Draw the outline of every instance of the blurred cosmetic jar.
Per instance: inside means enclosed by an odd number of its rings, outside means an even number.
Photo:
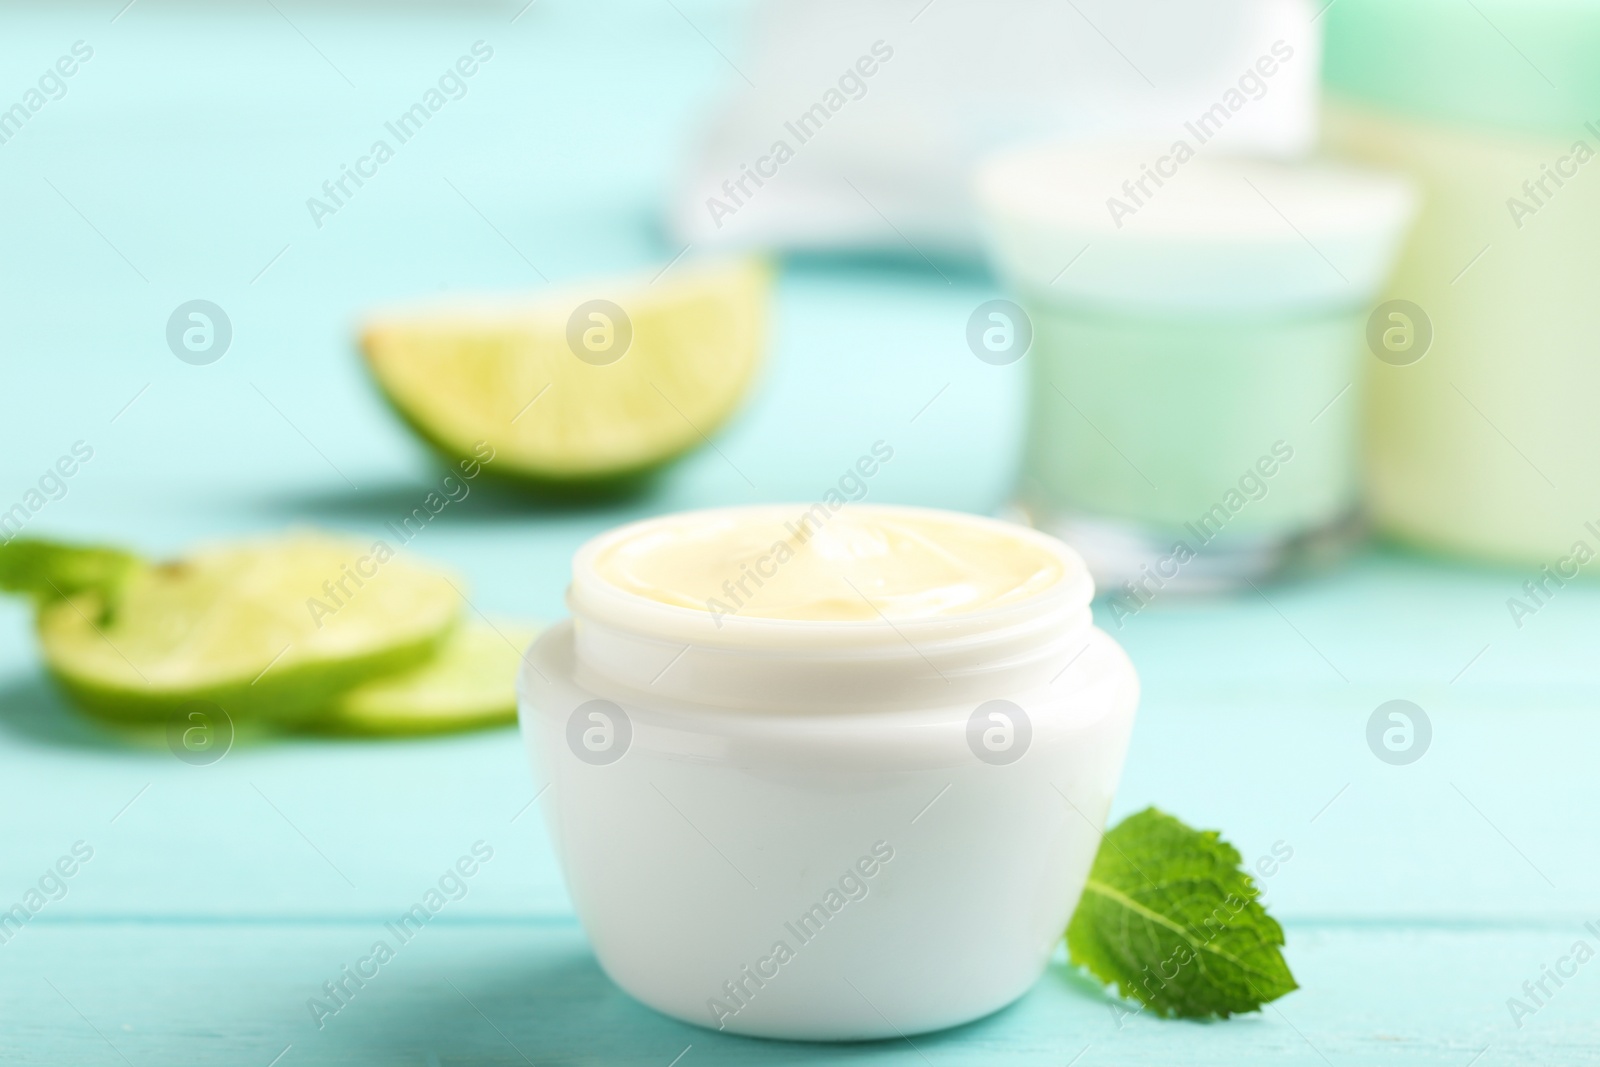
[[[1359,498],[1357,432],[1365,321],[1413,213],[1413,196],[1403,179],[1335,167],[1247,161],[1210,152],[1192,134],[1169,147],[1038,147],[1000,155],[985,165],[978,179],[996,266],[1020,299],[1032,336],[1029,422],[1019,502],[1033,524],[1060,536],[1084,554],[1101,591],[1141,600],[1164,588],[1205,589],[1270,575],[1351,529]]]
[[[1367,470],[1372,517],[1384,531],[1422,546],[1532,567],[1546,564],[1569,580],[1600,545],[1594,530],[1600,522],[1600,422],[1594,415],[1600,391],[1600,298],[1600,61],[1600,3],[1563,0],[1341,0],[1328,14],[1326,141],[1342,157],[1409,173],[1423,190],[1423,209],[1391,285],[1374,311],[1376,340],[1390,322],[1400,325],[1394,346],[1374,346],[1368,398]]]
[[[684,1021],[729,1032],[785,1039],[851,1040],[893,1037],[963,1024],[1010,1004],[1040,976],[1060,941],[1094,857],[1127,748],[1139,687],[1122,650],[1090,622],[1091,581],[1079,556],[1055,539],[1024,527],[976,516],[912,508],[823,504],[726,508],[665,516],[611,530],[579,549],[568,599],[574,619],[550,629],[529,649],[520,683],[521,724],[575,909],[608,976],[641,1002]]]

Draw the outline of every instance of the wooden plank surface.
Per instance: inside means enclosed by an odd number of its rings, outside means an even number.
[[[1593,1020],[1600,1007],[1600,980],[1582,970],[1518,1030],[1503,1005],[1544,962],[1554,962],[1584,931],[1563,924],[1485,925],[1289,924],[1287,935],[1302,989],[1259,1015],[1206,1025],[1125,1014],[1090,983],[1058,965],[1018,1004],[975,1024],[938,1034],[855,1045],[804,1045],[732,1037],[667,1019],[632,1001],[599,972],[578,930],[566,920],[435,920],[318,1029],[306,1002],[385,931],[379,914],[361,920],[47,924],[7,946],[0,985],[6,1009],[0,1052],[6,1063],[267,1064],[283,1053],[282,1064],[608,1064],[664,1067],[690,1045],[682,1064],[1002,1064],[1094,1067],[1129,1063],[1271,1064],[1568,1065],[1597,1063]]]
[[[1222,828],[1249,858],[1286,842],[1295,854],[1266,887],[1302,989],[1262,1015],[1208,1026],[1118,1017],[1097,988],[1058,965],[1016,1008],[949,1034],[872,1045],[812,1047],[732,1039],[665,1020],[630,1001],[599,973],[573,920],[515,732],[373,743],[251,736],[209,768],[177,762],[159,739],[114,732],[75,715],[39,674],[24,609],[0,604],[0,905],[16,900],[79,841],[94,854],[0,954],[0,1061],[8,1063],[455,1064],[853,1063],[1579,1064],[1600,1060],[1600,965],[1588,964],[1519,1029],[1505,1005],[1600,920],[1600,873],[1588,818],[1598,808],[1600,588],[1572,585],[1518,629],[1504,607],[1528,574],[1442,562],[1385,547],[1329,574],[1232,598],[1162,601],[1114,631],[1139,665],[1145,695],[1115,815],[1156,803],[1197,824]],[[361,308],[439,289],[524,288],[598,272],[649,268],[673,257],[654,220],[703,107],[737,78],[671,6],[544,0],[513,23],[518,5],[457,10],[163,9],[159,4],[8,12],[0,62],[19,86],[79,37],[97,50],[68,92],[0,149],[0,238],[10,263],[0,297],[5,398],[0,500],[11,501],[77,439],[97,449],[66,494],[33,518],[29,533],[121,540],[150,552],[307,521],[371,536],[425,494],[436,470],[370,391],[347,342]],[[873,498],[990,512],[1002,507],[1017,458],[1025,368],[981,365],[961,341],[966,315],[994,289],[977,269],[912,263],[791,262],[779,281],[772,359],[748,408],[710,450],[689,457],[645,497],[598,507],[548,507],[482,488],[412,546],[465,572],[483,611],[559,618],[571,550],[596,531],[646,513],[719,502],[814,499],[874,440],[894,445]],[[319,231],[303,202],[403,102],[476,38],[493,41],[497,56],[468,95]],[[304,1001],[450,861],[481,839],[497,852],[466,898],[320,1031]],[[236,345],[219,364],[190,368],[167,353],[160,330],[173,305],[203,294],[234,318]],[[1366,718],[1391,698],[1416,700],[1434,721],[1433,747],[1412,766],[1386,766],[1365,747]],[[737,6],[682,4],[723,50],[737,49]]]

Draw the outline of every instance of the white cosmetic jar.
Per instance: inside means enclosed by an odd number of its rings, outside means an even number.
[[[578,550],[568,602],[574,618],[547,630],[529,649],[518,686],[522,730],[574,907],[604,971],[635,999],[683,1021],[741,1034],[803,1040],[855,1040],[902,1036],[958,1025],[998,1010],[1021,996],[1042,973],[1063,933],[1095,855],[1125,755],[1139,691],[1134,669],[1122,650],[1090,621],[1092,584],[1081,558],[1050,536],[996,520],[921,509],[874,507],[880,513],[934,516],[1044,548],[1061,563],[1061,579],[1018,602],[984,610],[925,618],[824,621],[724,616],[662,603],[612,585],[594,565],[605,549],[683,515],[632,524],[599,536]],[[706,518],[804,514],[798,507],[720,509]]]

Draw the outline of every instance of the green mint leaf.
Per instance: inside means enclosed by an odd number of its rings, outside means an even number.
[[[1203,1018],[1252,1011],[1298,987],[1281,953],[1284,933],[1257,900],[1259,892],[1249,875],[1240,869],[1241,855],[1214,831],[1197,831],[1153,807],[1129,817],[1103,837],[1083,894],[1066,932],[1070,960],[1163,1017]]]
[[[79,546],[27,538],[15,538],[0,545],[0,591],[30,596],[38,606],[88,591],[100,595],[103,613],[108,615],[114,608],[124,582],[143,562],[137,557],[120,549],[98,546]]]

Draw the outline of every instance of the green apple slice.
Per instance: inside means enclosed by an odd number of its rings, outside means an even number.
[[[523,654],[538,632],[526,623],[463,624],[448,638],[433,658],[402,673],[385,676],[362,684],[337,698],[320,724],[331,732],[387,735],[431,733],[496,726],[516,721],[515,685]]]

